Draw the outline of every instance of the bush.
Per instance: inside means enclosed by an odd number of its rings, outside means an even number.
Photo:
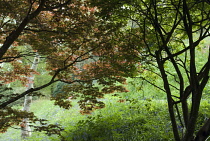
[[[137,141],[139,140],[144,141],[148,141],[173,140],[173,135],[171,130],[171,126],[167,110],[165,103],[145,100],[146,101],[140,101],[135,104],[133,102],[119,103],[110,104],[104,109],[95,112],[92,116],[88,116],[88,118],[77,123],[74,129],[68,130],[68,126],[66,129],[66,133],[64,133],[66,140],[71,141]]]

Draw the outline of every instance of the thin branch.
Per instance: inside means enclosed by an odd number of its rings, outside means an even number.
[[[17,96],[12,98],[5,102],[1,104],[0,105],[0,109],[2,109],[9,105],[10,104],[14,102],[28,94],[42,89],[60,80],[57,80],[51,79],[51,81],[41,86],[36,88],[32,88],[22,93]]]
[[[177,112],[178,118],[181,124],[182,128],[184,128],[184,125],[182,120],[181,115],[179,111],[179,109],[176,103],[175,106]]]
[[[143,77],[131,77],[134,78],[140,78],[144,80],[153,86],[164,92],[167,92],[165,90],[151,82]]]

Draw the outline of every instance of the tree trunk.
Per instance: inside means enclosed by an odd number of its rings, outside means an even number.
[[[196,137],[194,141],[206,141],[210,135],[210,119],[207,120],[207,121],[203,126],[198,132],[196,135]]]
[[[31,129],[29,125],[29,120],[28,118],[24,118],[21,124],[21,138],[24,139],[31,136]],[[27,111],[28,112],[30,111],[30,107],[32,100],[32,96],[28,95],[25,95],[24,105],[23,107],[23,111]],[[28,84],[26,88],[26,90],[28,90],[32,88],[33,88],[34,80],[34,74],[31,74],[29,78],[28,76]],[[31,68],[32,69],[35,71],[37,67],[39,60],[39,56],[37,52],[32,65]]]

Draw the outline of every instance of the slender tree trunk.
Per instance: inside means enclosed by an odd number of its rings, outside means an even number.
[[[24,118],[21,125],[21,138],[24,139],[31,136],[31,129],[29,125],[29,120],[28,118]],[[30,107],[32,100],[32,96],[28,95],[25,95],[24,105],[23,107],[23,111],[27,111],[28,112],[30,111]],[[28,76],[28,86],[27,84],[26,90],[28,90],[32,88],[33,88],[34,80],[34,74],[31,74],[29,78]],[[39,57],[38,53],[37,53],[34,59],[33,63],[31,67],[31,69],[36,70],[37,66],[39,62]]]
[[[161,61],[160,54],[159,52],[156,52],[156,58],[158,65],[162,78],[164,84],[164,88],[166,92],[167,96],[168,108],[169,113],[172,125],[172,126],[174,137],[176,141],[180,141],[180,138],[177,126],[176,117],[175,119],[175,114],[173,106],[173,101],[171,92],[170,88],[169,83],[166,72],[165,71],[163,62]]]

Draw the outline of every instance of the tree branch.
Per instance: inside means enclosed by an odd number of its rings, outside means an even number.
[[[16,30],[12,31],[9,35],[10,36],[7,36],[5,41],[1,48],[0,49],[0,60],[1,60],[3,56],[7,51],[9,48],[13,43],[19,36],[22,32],[28,23],[34,18],[42,11],[46,0],[41,0],[39,7],[32,13],[27,15],[19,26],[18,26]]]

